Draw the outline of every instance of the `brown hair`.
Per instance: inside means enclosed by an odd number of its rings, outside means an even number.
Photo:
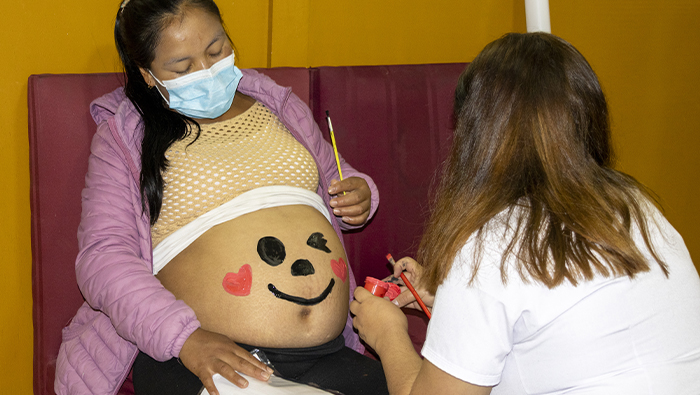
[[[515,228],[501,261],[502,281],[507,282],[505,259],[514,253],[518,272],[525,282],[530,278],[552,288],[567,280],[575,285],[582,279],[591,280],[594,276],[633,275],[649,270],[648,263],[632,239],[631,229],[634,223],[639,227],[646,246],[666,274],[668,270],[651,246],[644,206],[655,201],[650,192],[633,178],[613,169],[613,159],[607,102],[595,74],[583,56],[566,41],[546,33],[516,34],[512,33],[488,44],[460,76],[455,96],[456,127],[450,156],[444,165],[428,225],[419,247],[418,260],[426,267],[423,285],[433,292],[442,283],[459,251],[473,234],[478,240],[471,280],[475,278],[479,267],[481,238],[484,227],[494,216],[505,211]]]

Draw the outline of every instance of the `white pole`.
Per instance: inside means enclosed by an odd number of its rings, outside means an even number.
[[[525,0],[527,32],[542,32],[551,33],[549,7],[548,0]]]

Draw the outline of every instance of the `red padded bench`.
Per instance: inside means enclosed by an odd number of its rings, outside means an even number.
[[[366,276],[383,277],[389,274],[384,256],[390,252],[397,258],[414,253],[420,236],[428,204],[428,190],[437,168],[447,153],[451,132],[452,97],[457,78],[467,64],[455,64],[258,69],[281,85],[288,86],[309,105],[322,130],[327,131],[324,111],[329,110],[333,120],[339,152],[357,169],[372,176],[380,191],[380,207],[371,224],[363,230],[346,234],[347,257],[360,285]],[[61,329],[67,324],[83,301],[75,280],[74,262],[78,252],[76,235],[81,211],[80,193],[83,188],[91,140],[96,127],[89,113],[89,102],[123,84],[121,73],[93,74],[30,75],[28,91],[32,229],[34,352],[34,395],[53,395],[55,364],[61,340]],[[411,314],[409,318],[414,342],[419,347],[425,336],[426,319],[422,314]],[[131,383],[127,380],[119,394],[133,394]]]

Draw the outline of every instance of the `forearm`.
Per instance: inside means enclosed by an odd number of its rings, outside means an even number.
[[[421,368],[422,363],[422,359],[416,352],[407,332],[403,332],[393,336],[388,337],[378,344],[375,350],[379,355],[385,374],[390,395],[405,395],[410,394],[414,382]]]

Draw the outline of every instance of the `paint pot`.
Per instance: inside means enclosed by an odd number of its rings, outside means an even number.
[[[389,288],[388,284],[382,281],[372,277],[366,277],[365,282],[364,288],[371,292],[374,296],[383,297]]]
[[[385,295],[384,296],[389,298],[392,301],[398,296],[402,293],[399,286],[393,283],[387,283],[388,285],[388,289]]]

